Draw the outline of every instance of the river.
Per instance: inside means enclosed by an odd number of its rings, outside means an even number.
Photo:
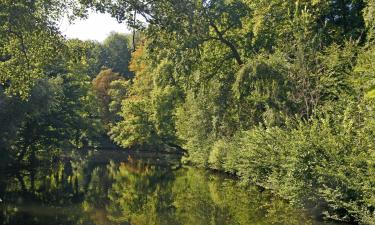
[[[93,152],[88,156],[75,155],[51,162],[40,163],[36,166],[24,168],[8,168],[1,172],[0,185],[0,224],[7,225],[113,225],[122,224],[145,225],[186,225],[234,225],[238,224],[245,225],[251,224],[258,225],[280,224],[293,225],[312,225],[335,224],[312,219],[311,210],[302,210],[291,205],[267,191],[262,191],[258,187],[245,185],[233,178],[225,175],[180,165],[177,158],[172,155],[130,154],[113,151]]]

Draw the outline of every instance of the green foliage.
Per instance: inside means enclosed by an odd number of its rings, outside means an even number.
[[[375,36],[375,19],[373,15],[374,15],[375,9],[375,1],[373,0],[366,0],[365,2],[366,6],[363,11],[363,15],[367,30],[367,38],[370,43],[373,43]]]
[[[372,115],[374,83],[372,1],[243,1],[182,1],[170,4],[166,1],[160,1],[146,9],[130,1],[124,1],[124,6],[87,1],[92,6],[111,13],[121,20],[129,18],[133,9],[143,15],[150,24],[145,31],[147,42],[134,53],[130,68],[136,75],[123,102],[121,123],[138,121],[139,125],[148,124],[154,131],[154,140],[177,144],[188,150],[187,159],[190,163],[236,174],[246,181],[250,181],[271,189],[291,202],[308,206],[317,206],[327,217],[370,224],[373,214],[372,185],[373,148]],[[135,116],[130,113],[128,102],[142,99],[144,109]],[[128,133],[119,139],[125,140],[135,134]],[[130,25],[139,25],[136,20],[128,21]],[[137,139],[144,143],[137,131]]]
[[[93,78],[98,75],[102,68],[107,66],[105,62],[107,55],[106,50],[103,45],[97,42],[91,41],[83,41],[76,39],[71,39],[66,42],[68,49],[68,54],[71,59],[68,67],[80,66],[81,72],[86,74]]]
[[[233,85],[233,95],[235,96],[236,100],[239,119],[242,129],[247,129],[264,121],[266,119],[269,125],[281,124],[281,113],[287,114],[291,114],[295,113],[297,103],[293,102],[288,95],[294,91],[290,80],[288,82],[287,72],[287,63],[284,59],[283,55],[276,54],[267,57],[260,55],[255,59],[250,60],[236,73],[236,80]]]
[[[9,155],[32,158],[37,149],[48,143],[54,146],[67,145],[86,147],[88,140],[102,131],[99,115],[112,140],[122,147],[139,147],[159,150],[167,146],[181,147],[187,150],[186,160],[192,164],[236,174],[243,179],[271,189],[293,203],[319,208],[328,217],[367,224],[374,220],[374,132],[374,94],[375,90],[374,6],[374,0],[310,1],[278,0],[272,1],[262,0],[174,1],[162,0],[154,2],[125,0],[120,1],[88,0],[78,1],[84,13],[89,6],[101,12],[109,12],[120,21],[126,21],[132,28],[143,28],[144,39],[140,40],[134,52],[130,55],[128,35],[112,33],[102,44],[75,40],[66,41],[59,35],[54,22],[67,6],[67,2],[49,1],[6,1],[1,1],[0,46],[0,145],[15,152]],[[133,219],[114,210],[113,220],[119,222],[148,221],[140,211]],[[124,211],[136,207],[130,204],[125,206]],[[76,5],[72,3],[72,11],[77,10]],[[139,16],[148,23],[145,27]],[[132,196],[118,196],[123,200]],[[90,81],[97,74],[91,85]]]
[[[189,150],[189,159],[197,165],[205,165],[207,161],[210,145],[212,144],[213,138],[212,130],[213,130],[212,118],[209,112],[209,106],[207,100],[204,103],[201,98],[198,102],[193,93],[189,92],[187,96],[183,105],[177,109],[176,117],[177,117],[176,125],[177,133],[178,137],[184,141],[182,147]]]
[[[33,1],[29,2],[21,1],[11,1],[5,0],[0,2],[0,58],[0,84],[4,86],[7,94],[16,95],[26,100],[37,79],[42,78],[47,78],[50,74],[50,68],[59,60],[63,50],[63,41],[55,27],[54,20],[54,15],[60,13],[64,6],[64,4],[57,1],[52,1],[48,4],[44,4],[44,1]]]
[[[227,140],[223,140],[221,139],[217,141],[212,145],[212,148],[209,154],[208,161],[209,167],[218,170],[224,170],[223,165],[226,160],[227,156],[228,143]]]
[[[130,46],[129,41],[127,36],[119,33],[112,33],[104,40],[103,45],[106,56],[105,60],[104,65],[109,68],[125,77],[131,77],[132,75],[128,69],[128,65],[131,57],[130,50]]]
[[[155,128],[151,120],[150,115],[147,109],[149,108],[149,102],[141,98],[133,97],[123,100],[122,105],[122,109],[119,114],[123,119],[111,127],[109,134],[112,140],[113,140],[118,144],[123,147],[130,147],[138,145],[148,145],[157,144],[155,138]]]
[[[365,96],[365,98],[374,98],[375,84],[375,69],[373,65],[374,65],[375,61],[375,49],[374,45],[370,45],[365,47],[364,47],[363,51],[361,51],[359,56],[358,57],[358,63],[355,68],[356,75],[353,80],[353,82],[355,86],[359,93]]]
[[[171,143],[177,143],[176,137],[175,122],[175,110],[178,99],[178,89],[175,87],[167,85],[166,87],[153,90],[152,97],[152,110],[151,108],[152,115],[152,119],[154,123],[157,134],[161,139]]]
[[[112,113],[118,114],[121,110],[121,104],[122,100],[126,98],[128,95],[129,90],[131,85],[129,80],[122,79],[118,79],[111,82],[110,81],[110,86],[108,92],[107,92],[111,100],[109,104],[109,111]]]
[[[85,54],[82,54],[84,46],[81,42],[70,41],[65,44],[61,43],[64,50],[59,56],[53,64],[46,66],[45,71],[47,73],[31,82],[35,84],[27,83],[31,88],[26,95],[20,97],[5,95],[4,90],[1,89],[0,101],[2,105],[0,112],[1,129],[0,130],[2,151],[12,159],[29,163],[33,163],[36,158],[44,158],[58,153],[58,150],[69,148],[74,146],[80,148],[96,145],[92,140],[102,132],[102,125],[100,124],[98,108],[94,93],[91,88],[90,67],[87,63],[87,58]],[[34,55],[40,60],[43,60],[38,55]],[[43,77],[48,74],[49,77]]]
[[[67,41],[67,45],[69,46],[69,54],[73,61],[77,62],[80,61],[85,68],[89,76],[93,78],[99,74],[101,70],[110,69],[124,77],[129,78],[134,75],[129,71],[128,66],[131,57],[128,40],[128,35],[117,33],[112,32],[104,41],[103,43],[92,41],[83,41],[76,39],[72,39]]]
[[[210,156],[210,166],[215,169],[219,168],[226,171],[235,173],[244,179],[273,190],[281,196],[297,204],[318,207],[328,217],[341,220],[351,220],[348,214],[360,222],[370,225],[374,218],[374,168],[374,116],[373,103],[365,102],[357,105],[350,103],[343,111],[338,111],[332,106],[325,110],[333,113],[322,112],[310,121],[290,124],[284,129],[277,127],[266,128],[260,127],[240,134],[230,143],[226,141],[218,141],[213,145]]]

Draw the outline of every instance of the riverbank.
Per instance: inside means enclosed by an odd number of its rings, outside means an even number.
[[[328,219],[353,223],[375,225],[375,213],[374,209],[375,203],[375,157],[373,135],[374,120],[363,121],[362,118],[371,118],[372,112],[368,107],[367,111],[352,111],[353,115],[346,113],[346,117],[325,117],[307,122],[301,122],[285,128],[275,127],[267,128],[259,127],[248,131],[242,132],[231,138],[217,140],[200,148],[190,150],[190,161],[195,165],[228,173],[237,176],[244,182],[253,183],[270,190],[277,195],[287,200],[292,204],[308,208],[313,208],[316,214]]]

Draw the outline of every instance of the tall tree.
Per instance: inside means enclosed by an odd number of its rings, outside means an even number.
[[[66,6],[64,2],[54,0],[50,1],[36,0],[38,1],[25,1],[17,0],[15,1],[5,0],[0,2],[0,83],[8,94],[12,94],[20,96],[25,99],[29,94],[37,79],[53,75],[49,69],[58,59],[62,51],[62,39],[56,27],[55,21],[61,14]]]
[[[132,77],[132,73],[129,71],[128,66],[130,61],[131,55],[131,51],[128,36],[118,33],[112,33],[104,40],[103,44],[106,54],[105,64],[104,65],[109,68],[127,78]]]

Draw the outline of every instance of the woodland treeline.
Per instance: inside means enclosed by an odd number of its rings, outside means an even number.
[[[38,158],[49,159],[51,155],[59,156],[65,148],[81,148],[100,145],[100,141],[106,134],[115,143],[123,148],[162,151],[168,147],[187,150],[185,161],[193,165],[226,172],[238,176],[245,182],[254,183],[268,189],[297,205],[316,208],[327,218],[365,224],[374,224],[375,218],[375,21],[375,0],[162,0],[158,1],[142,0],[79,0],[32,0],[0,0],[0,146],[2,159],[31,162]],[[85,16],[89,9],[109,13],[120,22],[126,22],[134,31],[133,35],[111,34],[103,43],[65,39],[58,30],[57,20],[68,13],[72,19]]]

